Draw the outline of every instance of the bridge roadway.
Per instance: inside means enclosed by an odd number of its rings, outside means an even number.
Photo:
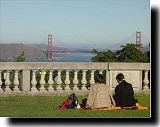
[[[52,52],[64,53],[67,52],[73,52],[86,53],[91,53],[93,51],[91,50],[52,50]],[[43,52],[47,53],[49,51],[47,50],[40,50]]]
[[[73,52],[86,53],[91,53],[93,51],[91,50],[54,50],[51,52],[59,52],[63,53],[68,52]]]

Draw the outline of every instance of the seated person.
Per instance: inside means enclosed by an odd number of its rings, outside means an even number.
[[[134,99],[134,93],[133,88],[131,84],[125,81],[125,78],[123,74],[122,73],[118,73],[120,74],[117,74],[116,79],[119,84],[116,86],[115,91],[115,95],[113,97],[116,103],[116,106],[121,107],[128,107],[135,106],[138,101],[136,100],[138,99]]]
[[[92,84],[89,91],[89,95],[87,99],[87,107],[90,107],[91,109],[98,108],[112,107],[115,106],[115,102],[112,96],[109,86],[106,84],[105,83],[103,76],[100,74],[98,74],[97,76],[96,74],[95,81],[96,82],[93,86]]]

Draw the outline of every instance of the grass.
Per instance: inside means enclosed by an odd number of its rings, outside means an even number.
[[[100,111],[82,110],[74,109],[60,110],[56,110],[56,106],[60,105],[66,100],[68,96],[61,97],[57,96],[11,96],[7,97],[0,97],[0,116],[7,117],[150,117],[150,110],[116,110]],[[136,94],[135,97],[136,98],[138,99],[140,104],[144,106],[150,106],[150,95],[148,94]],[[81,102],[82,99],[88,97],[86,96],[78,96],[78,100]]]

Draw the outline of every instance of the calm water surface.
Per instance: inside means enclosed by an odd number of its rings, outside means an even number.
[[[64,54],[60,57],[53,58],[53,59],[48,62],[92,62],[91,61],[92,56],[93,58],[93,54],[89,53],[66,53]],[[30,61],[26,61],[29,62],[47,62],[49,61],[47,60],[34,60]]]

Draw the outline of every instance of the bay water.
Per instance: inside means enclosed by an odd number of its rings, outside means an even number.
[[[26,61],[29,62],[91,62],[91,58],[93,57],[93,54],[89,53],[64,53],[59,57],[53,57],[53,59],[49,60],[38,60]]]

